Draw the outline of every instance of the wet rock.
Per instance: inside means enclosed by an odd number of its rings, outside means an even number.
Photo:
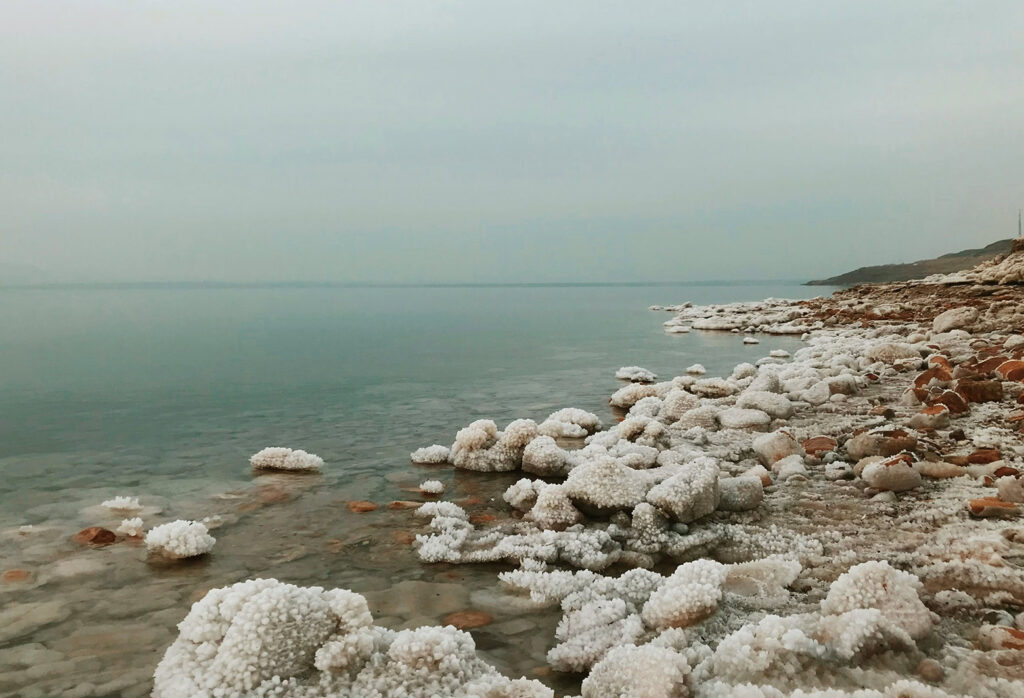
[[[484,611],[466,610],[451,613],[443,618],[442,625],[450,625],[462,630],[466,630],[481,627],[489,624],[493,621],[493,617]]]
[[[108,529],[93,526],[83,529],[72,536],[72,540],[83,545],[104,546],[116,542],[116,534]]]
[[[929,405],[945,405],[953,416],[967,413],[969,409],[968,401],[958,393],[951,390],[945,390],[940,393],[926,398]]]
[[[997,449],[978,449],[966,457],[966,462],[970,464],[990,464],[1002,459],[1001,452]]]
[[[838,442],[833,438],[826,436],[818,436],[807,439],[801,445],[807,453],[812,455],[819,456],[830,451],[835,451],[838,447]]]
[[[7,604],[0,612],[0,643],[5,643],[20,637],[31,634],[44,627],[64,620],[70,616],[71,612],[60,599],[40,602],[32,602],[20,604]]]
[[[31,574],[28,570],[20,569],[12,569],[4,572],[0,579],[4,584],[11,584],[23,582],[28,580],[31,578]]]
[[[354,513],[365,513],[374,511],[378,508],[375,503],[363,500],[357,501],[349,501],[347,507]]]

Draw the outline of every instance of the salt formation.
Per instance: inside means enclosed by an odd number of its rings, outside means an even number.
[[[632,382],[645,383],[652,383],[657,379],[657,375],[647,369],[637,366],[626,366],[617,370],[614,377],[621,380],[627,380]]]
[[[202,523],[194,521],[178,520],[152,528],[145,536],[145,543],[148,551],[170,559],[179,559],[199,556],[209,553],[213,548],[216,541],[208,532],[207,527]]]
[[[138,537],[142,535],[143,531],[143,520],[138,517],[128,519],[124,519],[115,530],[116,533],[131,537]]]
[[[410,459],[413,463],[431,465],[448,463],[450,451],[449,447],[435,444],[428,447],[419,448],[410,454]]]
[[[452,627],[422,627],[398,632],[375,626],[364,597],[346,590],[295,586],[270,579],[256,579],[209,591],[179,625],[179,636],[165,653],[154,674],[153,698],[236,696],[307,698],[340,698],[344,696],[401,696],[419,698],[437,696],[511,698],[553,698],[553,692],[534,680],[509,680],[476,656],[473,637]]]
[[[503,432],[499,432],[495,423],[491,420],[478,420],[458,432],[451,450],[451,462],[455,467],[470,470],[492,472],[515,470],[521,467],[524,448],[538,435],[536,423],[531,420],[520,419],[510,423]]]
[[[537,428],[539,434],[559,438],[583,438],[595,432],[601,428],[601,422],[597,415],[578,408],[564,408],[551,413]]]
[[[320,470],[324,464],[323,459],[314,454],[310,454],[303,450],[297,450],[281,447],[266,447],[250,457],[250,463],[254,469],[299,472],[315,472]]]
[[[727,576],[728,571],[726,566],[710,560],[699,560],[681,565],[650,597],[642,608],[642,618],[647,625],[658,630],[669,628],[683,628],[699,622],[715,611],[722,596],[721,587]]]
[[[428,480],[423,482],[419,485],[419,489],[424,493],[438,495],[444,492],[445,488],[444,484],[437,480]]]
[[[135,497],[121,496],[117,496],[112,499],[102,502],[102,506],[114,511],[123,511],[127,512],[138,511],[142,509],[139,499]]]
[[[712,513],[719,504],[719,492],[718,488],[719,468],[714,459],[703,457],[687,463],[681,471],[650,489],[646,496],[647,500],[680,522],[687,523]]]

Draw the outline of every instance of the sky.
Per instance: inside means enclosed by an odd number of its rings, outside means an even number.
[[[332,1],[0,1],[0,265],[36,268],[46,281],[255,281],[426,282],[677,281],[822,278],[867,264],[921,259],[1013,236],[1024,197],[1024,2],[831,1],[713,2],[496,1]]]

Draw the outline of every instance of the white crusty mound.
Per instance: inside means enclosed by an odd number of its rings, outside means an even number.
[[[445,486],[443,483],[437,480],[428,480],[420,483],[419,488],[423,493],[438,495],[444,492]]]
[[[498,431],[496,424],[491,420],[477,420],[458,432],[450,454],[452,464],[457,468],[485,472],[499,472],[515,470],[521,468],[524,448],[538,435],[538,428],[534,420],[521,419],[510,422],[504,431]]]
[[[410,454],[410,459],[413,463],[420,464],[436,465],[445,463],[449,460],[450,448],[446,446],[434,444],[428,447],[419,448]]]
[[[123,519],[115,531],[118,534],[133,537],[137,537],[142,535],[144,526],[142,518],[137,517],[125,519]]]
[[[932,627],[931,613],[920,600],[918,593],[922,585],[915,575],[892,568],[887,561],[870,561],[853,566],[833,583],[826,598],[820,606],[824,615],[839,615],[855,609],[879,609],[887,620],[897,625],[915,640],[926,636]]]
[[[272,579],[255,579],[210,591],[179,625],[179,636],[166,651],[154,674],[153,698],[218,698],[231,696],[293,698],[387,697],[428,698],[433,696],[515,698],[553,698],[553,692],[536,681],[508,679],[476,656],[473,637],[452,627],[424,627],[396,632],[374,625],[364,597],[346,590],[295,586]]]
[[[141,510],[142,506],[137,497],[119,496],[102,502],[102,506],[114,511],[132,512]]]
[[[642,383],[652,383],[657,379],[657,375],[649,370],[639,366],[626,366],[618,369],[615,374],[615,379],[625,380]]]
[[[250,457],[250,463],[254,469],[263,470],[271,470],[301,472],[312,472],[319,471],[325,463],[318,455],[308,453],[303,450],[297,450],[281,447],[267,447]]]
[[[168,558],[177,559],[193,557],[209,553],[213,548],[216,541],[209,533],[207,527],[202,523],[194,521],[178,520],[152,528],[145,536],[145,543],[148,550]]]
[[[596,414],[577,408],[562,408],[550,414],[537,428],[539,434],[557,438],[583,438],[601,429],[601,421]]]

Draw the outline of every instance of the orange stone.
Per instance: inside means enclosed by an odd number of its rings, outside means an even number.
[[[31,575],[29,571],[21,569],[12,569],[4,572],[2,576],[3,583],[15,583],[25,581],[29,579]]]
[[[371,512],[377,509],[377,505],[372,502],[361,500],[356,501],[350,501],[347,506],[353,513],[364,513]]]
[[[443,619],[443,625],[451,625],[461,630],[471,629],[484,626],[489,624],[494,620],[491,615],[481,611],[467,610],[451,613]]]
[[[817,436],[805,440],[802,445],[806,452],[816,455],[835,450],[838,446],[837,441],[833,438],[825,436]]]
[[[972,515],[982,517],[997,517],[1013,515],[1017,513],[1017,509],[1016,505],[1010,502],[1005,502],[996,498],[991,497],[987,498],[972,499],[968,501],[969,510]]]
[[[1024,370],[1024,361],[1016,360],[1008,360],[999,365],[995,370],[997,374],[1001,376],[1005,380],[1017,380],[1014,378],[1010,378],[1010,375],[1018,371]]]
[[[486,513],[479,513],[469,516],[469,522],[475,524],[488,523],[492,522],[496,520],[496,516]]]
[[[416,537],[411,533],[407,531],[394,531],[392,535],[395,541],[401,544],[406,545],[412,544]]]
[[[116,535],[110,530],[100,527],[88,527],[71,536],[76,543],[98,546],[110,545],[116,541]]]
[[[1002,458],[1001,453],[998,449],[979,449],[967,456],[967,463],[974,464],[988,464],[999,460]]]

